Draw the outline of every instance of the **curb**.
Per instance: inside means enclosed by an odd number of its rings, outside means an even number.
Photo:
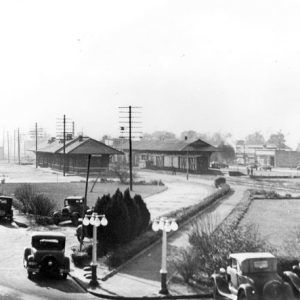
[[[72,279],[81,289],[90,294],[97,297],[101,298],[114,300],[125,299],[134,299],[138,300],[149,299],[153,300],[170,299],[211,299],[213,295],[211,294],[200,294],[180,295],[165,295],[153,296],[149,296],[131,297],[133,296],[128,297],[117,295],[118,294],[113,295],[101,294],[103,293],[96,292],[90,288],[86,288],[77,278],[69,273],[69,275]]]

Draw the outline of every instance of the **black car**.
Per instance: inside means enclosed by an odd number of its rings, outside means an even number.
[[[13,199],[10,197],[4,196],[0,196],[0,220],[7,220],[11,222],[13,221],[13,216],[12,203]]]
[[[44,275],[49,275],[53,276],[60,275],[65,279],[70,271],[70,262],[69,258],[65,256],[65,245],[66,239],[65,235],[61,233],[47,232],[37,232],[32,235],[31,242],[31,248],[26,248],[24,252],[24,258],[23,262],[24,266],[27,270],[29,279],[33,279],[33,273],[41,273]]]
[[[71,220],[71,221],[74,226],[78,226],[79,222],[79,218],[82,216],[84,207],[84,197],[80,196],[70,196],[65,199],[64,200],[64,206],[62,210],[54,212],[53,216],[53,220],[54,224],[58,225],[59,223],[64,221]],[[90,212],[88,207],[86,207],[85,213]]]

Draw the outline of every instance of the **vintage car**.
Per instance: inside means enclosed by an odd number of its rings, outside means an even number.
[[[78,226],[79,220],[83,213],[84,201],[84,197],[80,196],[69,196],[71,197],[67,197],[64,201],[64,208],[60,211],[58,211],[54,212],[53,216],[53,220],[54,224],[58,225],[60,222],[70,220],[74,226]],[[89,209],[89,207],[86,207],[86,211],[85,214]]]
[[[10,197],[4,196],[0,196],[0,220],[4,220],[5,219],[11,222],[13,221],[13,216],[12,203],[13,199]]]
[[[264,165],[260,166],[260,170],[263,170],[268,171],[266,170],[271,171],[272,170],[272,166],[267,164],[268,165]]]
[[[27,270],[29,280],[32,279],[34,273],[40,273],[46,275],[54,276],[61,275],[65,280],[70,270],[70,262],[69,258],[65,256],[65,246],[66,238],[64,234],[56,232],[37,232],[32,235],[31,242],[31,248],[26,248],[24,252],[24,256],[23,260],[24,266]]]
[[[236,253],[230,255],[228,265],[226,271],[222,267],[219,274],[212,274],[214,299],[251,300],[283,300],[294,299],[293,292],[291,286],[280,277],[277,272],[277,260],[271,253]]]
[[[284,281],[288,282],[292,288],[294,295],[296,299],[300,299],[300,264],[296,265],[295,264],[292,268],[292,271],[284,271],[282,276]]]

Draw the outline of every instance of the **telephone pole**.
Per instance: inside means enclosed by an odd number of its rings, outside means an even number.
[[[8,156],[7,154],[8,164],[10,161],[10,155],[9,140],[9,133],[7,130],[7,150]]]
[[[122,120],[118,122],[123,125],[121,127],[120,125],[121,134],[120,138],[128,138],[129,144],[129,176],[130,191],[132,191],[133,181],[133,177],[132,170],[133,166],[132,161],[132,139],[136,138],[140,138],[142,136],[137,136],[137,134],[142,134],[141,130],[140,132],[135,130],[142,127],[138,126],[134,126],[133,128],[132,124],[137,124],[141,123],[141,122],[133,120],[139,118],[135,115],[141,113],[141,112],[137,110],[142,108],[143,107],[131,106],[127,106],[125,107],[119,107],[120,111],[118,112],[121,114],[126,114],[124,115],[126,116],[122,115],[118,118],[122,119]],[[123,124],[127,124],[129,126],[124,126]],[[134,136],[131,134],[135,134]]]
[[[20,165],[21,164],[20,159],[20,132],[18,127],[18,164]]]
[[[67,170],[66,165],[67,161],[65,147],[66,149],[66,140],[74,138],[74,135],[75,123],[71,121],[65,116],[67,115],[63,115],[63,118],[57,118],[56,127],[56,136],[63,144],[63,152],[62,156],[63,166],[62,165],[63,176],[65,176]]]
[[[65,176],[65,167],[66,159],[65,155],[66,155],[65,151],[66,141],[66,117],[67,116],[63,115],[63,176]]]

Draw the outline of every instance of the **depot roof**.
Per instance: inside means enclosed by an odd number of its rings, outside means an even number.
[[[151,140],[133,141],[132,146],[133,151],[150,151],[171,152],[183,152],[187,151],[204,152],[216,152],[217,150],[216,148],[204,141],[200,139],[192,142],[175,140]],[[119,145],[122,149],[127,150],[128,148],[128,142],[124,140],[123,144]]]
[[[65,154],[81,154],[102,155],[107,155],[122,154],[124,153],[111,147],[101,142],[91,138],[87,137],[80,136],[70,140],[65,140]],[[64,144],[62,140],[56,139],[55,140],[51,140],[46,143],[42,145],[38,148],[37,152],[44,153],[62,154],[64,149]]]

